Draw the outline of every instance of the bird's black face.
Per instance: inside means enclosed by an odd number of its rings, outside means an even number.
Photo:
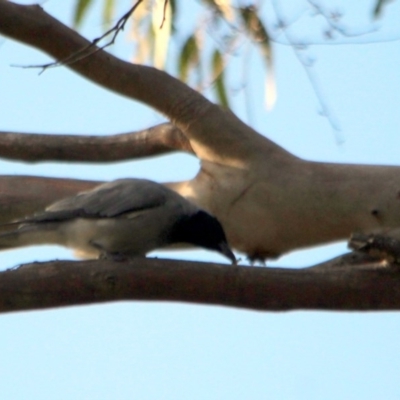
[[[217,219],[204,211],[199,211],[188,218],[181,221],[177,224],[173,239],[177,242],[185,242],[219,252],[231,260],[235,265],[236,259],[228,244],[223,228]]]

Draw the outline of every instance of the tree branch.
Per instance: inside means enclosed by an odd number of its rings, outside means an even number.
[[[158,155],[177,150],[193,153],[189,142],[179,129],[172,124],[166,123],[140,131],[108,136],[51,135],[47,134],[32,134],[9,132],[0,132],[0,158],[32,162],[53,161],[98,162],[110,162]]]
[[[173,117],[175,107],[182,97],[188,97],[192,101],[197,102],[203,107],[207,107],[209,103],[205,98],[191,89],[186,85],[166,73],[153,68],[129,63],[121,60],[104,51],[100,50],[87,57],[81,57],[76,62],[66,65],[69,68],[98,84],[120,94],[143,102],[165,114]],[[20,5],[4,0],[0,0],[0,32],[5,35],[41,50],[58,60],[62,60],[89,46],[90,42],[71,29],[49,15],[39,5]]]
[[[238,157],[242,162],[244,156],[251,160],[253,152],[261,150],[288,153],[250,128],[229,111],[222,109],[177,79],[164,72],[154,68],[125,62],[100,49],[94,53],[91,46],[90,57],[82,57],[66,66],[90,80],[106,88],[122,95],[142,102],[166,115],[188,138],[194,151],[200,159],[216,162],[237,164]],[[46,13],[37,5],[23,6],[4,0],[0,0],[0,33],[41,50],[58,60],[63,60],[90,46],[90,42]]]
[[[99,37],[95,39],[85,47],[81,49],[77,52],[72,54],[65,59],[42,65],[41,67],[43,71],[48,68],[71,64],[76,62],[83,58],[87,57],[93,54],[98,51],[114,44],[117,36],[120,32],[124,30],[126,24],[136,9],[140,4],[143,0],[137,0],[135,4],[120,18],[118,20],[115,25]],[[109,36],[111,34],[111,39],[107,42],[99,47],[96,46],[104,39]],[[33,68],[37,68],[37,66],[33,66]]]
[[[119,263],[103,260],[75,262],[71,261],[58,261],[27,264],[15,269],[0,272],[0,312],[5,312],[37,309],[114,301],[132,300],[173,301],[217,305],[267,311],[300,310],[400,310],[400,272],[398,267],[374,263],[364,264],[352,268],[340,266],[328,270],[240,267],[194,262],[139,258],[126,263]]]
[[[0,224],[4,224],[14,220],[44,209],[48,205],[58,200],[75,194],[81,191],[88,190],[101,183],[97,181],[91,181],[27,176],[0,176]]]

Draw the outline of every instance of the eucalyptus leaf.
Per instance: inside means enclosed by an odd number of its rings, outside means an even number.
[[[73,22],[76,27],[80,26],[82,22],[84,17],[85,17],[90,6],[94,3],[93,0],[78,0],[74,11],[74,17]]]

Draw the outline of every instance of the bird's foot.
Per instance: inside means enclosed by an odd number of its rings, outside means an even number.
[[[102,251],[99,256],[99,259],[104,260],[109,260],[119,262],[124,262],[129,261],[130,258],[127,256],[123,254],[119,253],[111,253],[103,251]]]
[[[279,258],[280,255],[267,252],[258,252],[256,251],[251,254],[247,254],[247,258],[249,261],[251,265],[259,264],[262,266],[267,266],[267,260],[270,259],[275,259]]]

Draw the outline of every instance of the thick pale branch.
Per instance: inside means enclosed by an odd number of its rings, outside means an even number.
[[[317,310],[400,310],[400,270],[396,267],[383,267],[379,264],[361,265],[357,268],[336,267],[328,270],[267,268],[240,267],[179,261],[139,258],[128,263],[114,263],[106,260],[80,262],[62,261],[28,264],[12,270],[8,270],[0,273],[0,312],[40,309],[54,307],[127,300],[148,300],[185,302],[237,307],[255,310],[275,311],[308,309]]]
[[[62,198],[68,197],[81,191],[88,190],[102,182],[67,179],[45,178],[46,177],[23,176],[0,176],[0,224],[4,224],[11,221],[31,214],[44,209],[48,205]]]
[[[213,161],[234,163],[237,159],[250,158],[254,151],[264,148],[268,151],[286,153],[283,149],[262,137],[228,111],[223,110],[183,83],[164,72],[151,67],[132,64],[121,60],[102,50],[93,53],[93,47],[90,54],[66,66],[90,80],[112,91],[144,103],[164,114],[192,141],[192,148],[200,158]],[[41,50],[58,60],[63,60],[87,47],[90,43],[80,35],[46,13],[38,6],[23,6],[4,0],[0,0],[0,33]]]
[[[167,123],[140,131],[108,136],[53,135],[43,134],[32,134],[9,132],[0,132],[0,157],[7,159],[19,160],[31,162],[52,161],[101,162],[109,162],[146,157],[163,154],[176,150],[184,151],[192,153],[189,141],[178,128],[171,124]]]

